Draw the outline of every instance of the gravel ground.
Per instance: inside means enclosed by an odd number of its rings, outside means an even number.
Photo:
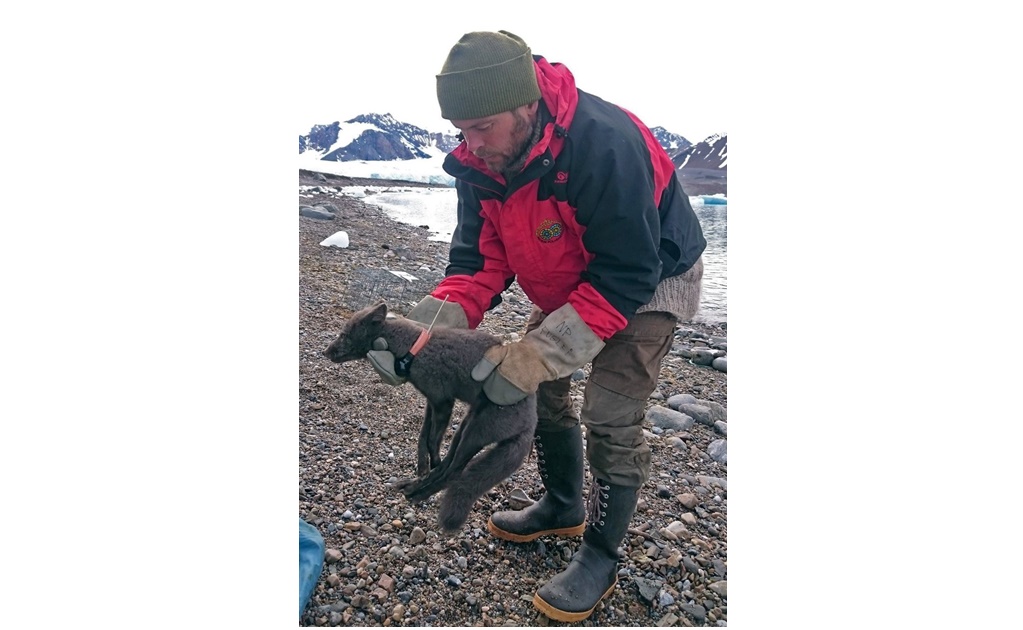
[[[546,625],[669,626],[727,626],[727,468],[722,451],[727,424],[701,419],[682,431],[661,430],[648,417],[645,426],[653,453],[653,469],[622,547],[618,586],[587,620],[572,625],[550,620],[534,609],[530,601],[538,586],[565,568],[580,539],[543,538],[523,545],[492,539],[485,526],[489,513],[514,505],[513,489],[536,500],[542,489],[532,454],[519,471],[478,502],[463,530],[447,537],[437,528],[436,496],[424,505],[410,505],[388,483],[413,473],[425,399],[409,385],[395,388],[383,384],[365,361],[335,365],[320,354],[335,337],[343,319],[375,297],[386,295],[393,310],[404,312],[433,285],[433,279],[417,283],[393,278],[381,268],[429,279],[443,271],[448,245],[427,240],[427,229],[393,222],[379,208],[333,193],[336,186],[384,183],[300,172],[300,206],[333,207],[335,220],[299,217],[299,516],[319,529],[328,548],[323,572],[300,626],[542,626]],[[675,346],[664,362],[659,386],[650,399],[648,410],[665,411],[678,394],[690,394],[723,415],[727,396],[727,374],[690,361],[689,349],[725,338],[726,326],[689,322],[678,326]],[[481,328],[510,339],[522,333],[531,305],[515,284],[498,308],[488,314]],[[320,246],[321,241],[342,229],[349,234],[349,248]],[[584,380],[574,382],[573,394],[580,405]],[[452,422],[465,410],[459,402]]]

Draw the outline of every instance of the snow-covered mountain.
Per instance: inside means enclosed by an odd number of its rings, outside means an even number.
[[[678,169],[713,169],[727,175],[727,135],[716,134],[672,156],[673,161]]]
[[[360,172],[368,170],[372,177],[384,177],[383,171],[406,171],[402,164],[410,165],[415,161],[426,159],[436,166],[437,174],[426,180],[417,177],[412,181],[428,181],[446,184],[450,178],[440,170],[443,155],[458,146],[459,140],[455,135],[428,131],[413,125],[397,121],[389,114],[373,114],[361,115],[347,121],[313,126],[308,133],[299,137],[299,152],[303,162],[356,163],[346,169],[358,168]],[[686,191],[692,194],[716,194],[725,192],[727,173],[727,135],[717,134],[695,144],[684,137],[660,127],[650,129],[678,169],[678,173]]]
[[[336,121],[328,125],[314,125],[308,134],[299,137],[299,154],[311,153],[326,161],[367,160],[371,161],[406,160],[432,157],[437,151],[429,151],[430,146],[446,153],[459,144],[455,137],[440,133],[431,133],[417,126],[397,121],[389,114],[365,114],[343,122]]]
[[[651,131],[659,143],[672,158],[679,153],[692,146],[692,142],[683,136],[667,131],[664,127],[651,127]]]

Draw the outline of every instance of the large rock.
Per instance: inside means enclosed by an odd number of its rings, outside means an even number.
[[[707,449],[707,452],[713,460],[723,464],[727,464],[727,442],[723,439],[718,439],[711,442]]]
[[[300,206],[300,216],[304,216],[310,218],[320,220],[334,220],[337,216],[323,208],[308,206]]]
[[[662,406],[656,405],[650,407],[646,414],[646,421],[650,422],[652,426],[664,429],[672,429],[676,431],[686,431],[693,427],[695,419],[685,414]]]
[[[691,360],[694,365],[710,366],[717,357],[717,351],[707,348],[694,348],[691,352]]]
[[[712,426],[715,420],[710,408],[704,405],[696,404],[686,404],[679,407],[679,412],[691,417],[697,422],[703,425]]]
[[[672,409],[678,410],[681,405],[686,404],[696,404],[699,402],[697,398],[690,394],[678,394],[670,397],[666,401],[668,406]]]

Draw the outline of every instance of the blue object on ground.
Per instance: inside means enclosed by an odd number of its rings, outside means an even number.
[[[299,569],[299,618],[301,618],[302,612],[310,599],[322,571],[325,552],[324,539],[317,529],[300,518],[299,552],[300,556]]]
[[[727,205],[727,198],[703,195],[701,197],[704,203],[708,205]]]

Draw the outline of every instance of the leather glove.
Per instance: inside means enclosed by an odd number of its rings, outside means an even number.
[[[433,323],[435,327],[468,328],[468,321],[464,311],[461,306],[453,302],[440,300],[431,296],[427,295],[410,311],[406,319],[422,324],[424,328]],[[380,376],[383,383],[394,386],[398,386],[406,382],[406,378],[396,375],[394,368],[396,359],[393,353],[389,351],[386,340],[379,338],[373,341],[373,349],[367,353],[367,358],[374,369]]]
[[[428,294],[410,311],[406,318],[429,326],[432,322],[437,327],[459,328],[468,329],[468,320],[463,308],[459,304],[449,301],[440,300]]]
[[[595,357],[605,345],[581,318],[571,304],[566,304],[546,317],[538,328],[526,334],[522,341],[490,348],[472,370],[472,378],[483,383],[484,392],[493,403],[503,406],[514,404],[537,390],[539,383],[556,380],[569,375]]]

